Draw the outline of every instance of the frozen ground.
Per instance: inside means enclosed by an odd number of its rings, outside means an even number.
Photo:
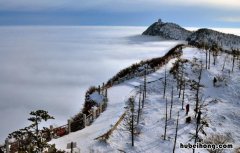
[[[191,153],[193,149],[180,149],[179,144],[194,143],[191,139],[193,133],[195,132],[196,122],[193,109],[195,105],[194,96],[195,92],[191,91],[189,86],[186,87],[186,92],[184,104],[190,104],[190,111],[188,116],[191,116],[193,120],[190,124],[185,123],[185,110],[181,110],[182,97],[178,99],[178,94],[176,90],[176,83],[168,71],[176,60],[175,58],[168,63],[166,67],[168,79],[167,96],[170,102],[171,86],[174,86],[174,98],[172,119],[168,119],[167,140],[163,140],[165,116],[165,99],[163,99],[163,79],[165,67],[152,74],[148,75],[147,81],[159,80],[147,85],[147,100],[142,113],[139,126],[141,130],[140,134],[135,137],[135,147],[131,147],[130,133],[125,130],[123,121],[109,138],[106,143],[93,140],[96,137],[104,133],[113,122],[124,110],[124,99],[126,100],[131,95],[136,94],[138,89],[131,87],[132,85],[137,86],[143,82],[143,78],[135,78],[120,85],[110,89],[111,93],[111,99],[108,103],[113,105],[116,103],[115,100],[121,98],[122,99],[119,104],[122,107],[110,107],[90,126],[83,130],[53,141],[59,149],[65,149],[66,143],[73,141],[79,143],[79,148],[84,152],[119,152],[119,150],[135,153],[167,153],[172,152],[175,130],[176,124],[177,112],[179,111],[180,115],[176,153]],[[211,68],[207,71],[203,65],[203,70],[201,83],[203,86],[200,91],[204,102],[206,105],[202,110],[204,121],[205,119],[210,126],[203,128],[209,137],[212,134],[225,134],[230,137],[234,148],[240,147],[240,133],[239,129],[240,125],[239,121],[240,117],[239,109],[240,105],[239,101],[240,78],[239,74],[240,70],[237,63],[234,69],[234,72],[228,73],[232,65],[230,56],[227,60],[225,70],[222,71],[223,62],[226,55],[224,54],[217,57],[216,64],[214,67],[213,62],[213,58],[211,62]],[[183,55],[181,58],[187,59],[193,62],[194,58],[201,60],[205,63],[205,53],[201,50],[194,48],[185,48],[183,51]],[[186,79],[198,79],[191,64],[185,64]],[[226,85],[222,84],[218,87],[213,87],[212,79],[217,76],[224,76],[226,79]],[[195,152],[207,153],[208,151],[204,149],[199,149]],[[226,152],[230,153],[234,151],[233,149],[227,149]],[[206,139],[206,136],[200,133],[201,138]],[[126,86],[128,90],[122,90],[121,88]],[[217,99],[217,102],[212,102],[210,101]],[[114,120],[109,120],[110,115]],[[113,110],[119,113],[112,113]],[[115,89],[120,89],[120,91]]]

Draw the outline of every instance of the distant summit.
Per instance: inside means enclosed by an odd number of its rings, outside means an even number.
[[[218,48],[218,49],[227,51],[240,50],[240,36],[235,35],[231,34],[227,34],[216,31],[209,29],[200,29],[194,32],[189,31],[174,23],[167,23],[169,22],[164,23],[160,18],[158,21],[154,23],[143,32],[143,35],[159,36],[165,39],[176,40],[184,40],[188,41],[188,44],[193,45],[197,47]]]
[[[163,38],[167,39],[180,40],[185,40],[190,36],[192,32],[185,29],[178,25],[174,23],[164,23],[160,18],[159,20],[151,25],[147,30],[143,32],[143,35],[160,36]]]

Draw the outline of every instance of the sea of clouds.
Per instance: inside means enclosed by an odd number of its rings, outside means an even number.
[[[140,35],[145,29],[145,27],[92,27],[70,26],[2,26],[0,29],[0,121],[0,143],[4,140],[10,132],[29,125],[28,119],[30,111],[40,109],[48,110],[56,119],[48,123],[56,126],[66,124],[68,119],[79,111],[82,107],[85,92],[89,86],[101,84],[106,81],[120,70],[132,64],[141,60],[164,55],[168,49],[179,43],[175,41],[160,41],[161,39],[157,37],[149,37]]]

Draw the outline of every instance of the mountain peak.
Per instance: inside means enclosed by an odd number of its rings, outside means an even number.
[[[174,23],[167,23],[169,22],[164,23],[160,18],[159,20],[151,25],[147,30],[143,32],[143,35],[160,36],[165,39],[182,40],[186,40],[189,35],[191,34],[191,32]]]

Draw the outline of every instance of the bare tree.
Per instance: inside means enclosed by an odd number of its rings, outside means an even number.
[[[222,71],[224,71],[226,60],[228,57],[228,55],[226,55],[224,59],[223,68],[222,66]]]
[[[166,100],[166,105],[165,118],[165,122],[164,135],[164,140],[166,140],[166,136],[167,126],[167,120],[168,122],[167,118],[168,114],[167,116],[168,113],[167,106],[168,101],[167,103],[167,97]]]
[[[143,94],[142,107],[144,107],[146,96],[146,84],[147,84],[146,80],[147,70],[146,71],[147,67],[145,67],[144,76],[144,84],[143,89],[144,87],[143,92]]]
[[[199,66],[201,66],[199,72],[198,80],[196,88],[196,105],[195,110],[196,114],[195,112],[195,119],[198,111],[199,103],[199,97],[200,83],[202,75],[202,72],[203,66],[201,61],[201,65]]]
[[[164,83],[164,89],[163,98],[165,98],[166,91],[167,81],[166,71],[166,67],[165,66],[165,70]]]
[[[101,94],[101,88],[99,84],[98,89],[98,94]]]
[[[104,95],[104,90],[105,86],[104,82],[102,83],[101,94]]]
[[[232,63],[232,71],[233,73],[235,62],[235,54],[233,52]]]
[[[206,53],[205,56],[206,54],[206,60],[205,58],[206,62],[205,60],[206,64],[205,67],[206,65],[206,69],[207,69],[208,63],[208,51],[209,50],[205,49]]]
[[[173,86],[172,86],[171,99],[170,112],[170,118],[171,120],[172,111],[173,99]]]
[[[183,62],[181,65],[181,76],[179,84],[180,82],[179,86],[180,86],[179,94],[179,98],[180,98],[183,84],[183,72],[184,74],[183,69]]]
[[[186,81],[184,79],[183,84],[183,90],[182,103],[182,110],[184,110],[184,107],[183,109],[184,105],[185,95],[185,91]]]
[[[139,89],[139,98],[138,111],[137,120],[137,124],[139,124],[140,116],[141,106],[141,102],[142,88],[140,84]]]
[[[210,49],[208,55],[209,55],[208,60],[208,69],[210,69],[210,63],[211,59],[210,54],[211,56],[210,51]]]
[[[177,120],[176,128],[174,142],[173,153],[175,153],[176,144],[178,132],[178,127],[179,117],[179,113],[178,111]]]
[[[126,128],[131,134],[131,145],[134,146],[134,132],[136,128],[136,122],[135,107],[135,101],[133,97],[130,97],[127,102],[128,106],[127,114],[124,120],[125,120],[125,124],[124,122]]]

